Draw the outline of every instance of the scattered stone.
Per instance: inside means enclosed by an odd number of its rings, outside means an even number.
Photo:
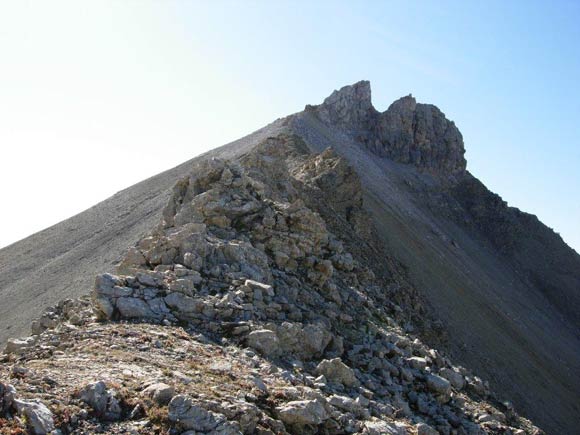
[[[356,414],[361,411],[361,405],[356,401],[350,398],[345,396],[333,395],[328,399],[328,403],[333,406],[337,408],[351,413]]]
[[[155,316],[148,304],[144,301],[140,299],[131,297],[122,297],[117,300],[116,306],[120,313],[122,317],[127,318],[151,318]]]
[[[306,144],[296,137],[282,135],[268,138],[236,163],[215,159],[196,166],[194,173],[176,184],[159,225],[128,252],[115,273],[97,276],[91,300],[65,301],[48,309],[32,327],[37,341],[12,342],[14,352],[3,356],[0,377],[12,378],[26,393],[26,403],[36,403],[36,393],[56,411],[54,419],[65,433],[146,432],[154,425],[163,433],[209,434],[358,433],[364,434],[445,433],[515,432],[520,427],[531,433],[536,429],[512,410],[503,414],[484,398],[489,386],[463,369],[455,369],[445,357],[410,335],[422,307],[418,296],[398,284],[396,269],[391,277],[382,274],[385,262],[376,265],[379,278],[367,266],[375,255],[372,223],[364,208],[359,175],[332,149],[312,156]],[[0,383],[0,416],[19,429],[23,422],[16,416],[14,388]],[[365,108],[363,103],[352,113],[330,113],[344,104],[345,93],[331,100],[328,114],[353,123]],[[410,100],[399,104],[408,119],[422,119]],[[456,393],[451,403],[451,388],[461,389],[467,378],[469,391],[482,391],[480,398]],[[95,379],[107,379],[76,390],[70,379]],[[420,144],[406,144],[402,147],[419,151],[429,158],[431,151]],[[451,156],[438,170],[453,172],[457,158]],[[365,99],[365,85],[345,92]],[[94,410],[78,409],[78,398]],[[433,169],[433,162],[421,162]]]
[[[266,294],[266,295],[271,297],[275,295],[274,290],[272,286],[267,284],[262,283],[252,280],[246,280],[244,285],[252,289],[253,290],[259,290]]]

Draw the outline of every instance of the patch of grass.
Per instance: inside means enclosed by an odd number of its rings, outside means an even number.
[[[147,416],[152,424],[162,428],[169,427],[171,423],[168,417],[168,406],[153,406],[146,409]]]

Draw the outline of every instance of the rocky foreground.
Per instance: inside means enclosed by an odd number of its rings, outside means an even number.
[[[193,167],[191,176],[177,183],[158,227],[129,250],[113,274],[98,275],[91,297],[63,301],[32,324],[33,336],[9,340],[0,368],[0,433],[71,434],[114,433],[157,434],[481,434],[538,434],[543,433],[490,392],[487,383],[414,336],[416,332],[433,344],[443,340],[436,321],[429,319],[416,292],[402,280],[402,269],[374,244],[374,227],[363,209],[360,183],[355,172],[330,150],[313,156],[298,137],[281,135],[267,139],[237,161],[212,160]]]

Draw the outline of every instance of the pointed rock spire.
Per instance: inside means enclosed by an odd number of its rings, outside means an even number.
[[[371,98],[371,90],[369,81],[363,80],[335,91],[328,97],[324,101],[321,105],[316,106],[316,111],[320,119],[328,123],[352,128],[356,128],[367,124],[369,119],[378,113],[372,105]]]

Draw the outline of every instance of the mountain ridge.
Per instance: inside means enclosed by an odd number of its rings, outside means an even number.
[[[190,171],[192,164],[214,158],[241,158],[263,140],[283,134],[299,135],[313,152],[322,153],[330,147],[350,164],[360,177],[364,204],[377,230],[376,238],[388,253],[409,271],[409,279],[423,297],[430,313],[442,318],[443,329],[448,338],[447,349],[456,359],[490,379],[495,390],[512,399],[518,408],[554,434],[568,430],[578,423],[579,408],[574,404],[578,383],[573,374],[577,371],[580,351],[577,329],[578,311],[576,286],[580,279],[577,272],[578,256],[542,224],[508,209],[466,170],[462,137],[452,121],[448,121],[436,106],[418,104],[410,97],[403,97],[381,114],[372,107],[369,83],[363,81],[335,92],[319,106],[307,106],[305,111],[283,118],[245,138],[205,154],[125,190],[83,213],[0,251],[0,297],[7,302],[3,312],[2,339],[15,334],[7,328],[8,321],[16,334],[22,334],[40,305],[52,305],[64,297],[78,296],[90,289],[93,275],[107,271],[135,242],[155,225],[176,181]],[[545,245],[554,263],[547,267],[542,263]],[[537,240],[523,237],[529,230],[539,234]],[[78,232],[77,241],[70,241],[73,228]],[[38,257],[25,258],[36,250]]]

